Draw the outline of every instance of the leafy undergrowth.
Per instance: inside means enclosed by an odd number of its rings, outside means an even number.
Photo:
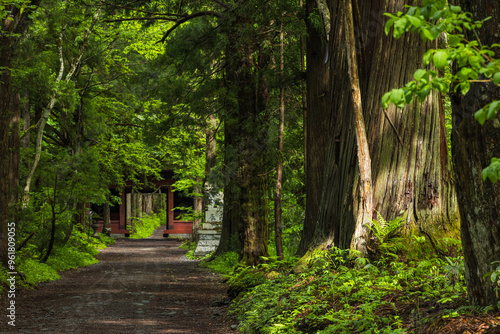
[[[194,252],[197,246],[196,242],[187,241],[181,244],[179,248],[187,250],[186,257],[193,260],[201,260],[200,266],[208,268],[226,277],[230,277],[234,270],[237,266],[239,262],[239,257],[238,253],[234,252],[228,252],[216,257],[212,258],[212,253],[206,255],[201,257],[194,256]]]
[[[371,262],[367,259],[351,256],[348,251],[333,249],[327,251],[318,251],[311,257],[306,269],[298,270],[296,259],[291,258],[281,262],[271,258],[257,267],[237,267],[229,280],[229,295],[234,298],[229,311],[238,320],[241,333],[480,333],[491,327],[500,326],[500,314],[497,307],[468,307],[465,286],[463,260],[461,256],[428,256],[410,259],[391,253],[379,256]]]
[[[140,219],[134,219],[134,232],[130,234],[130,238],[137,239],[141,239],[150,237],[153,233],[166,219],[165,212],[161,212],[157,214],[155,212],[150,216],[144,216]]]
[[[75,230],[68,242],[62,247],[56,245],[46,263],[39,262],[40,257],[33,248],[27,247],[20,252],[19,262],[16,270],[21,273],[21,279],[17,281],[21,285],[27,287],[33,287],[42,282],[60,279],[59,272],[93,264],[99,261],[94,257],[103,249],[116,241],[112,238],[101,234],[98,238],[89,237],[84,233]],[[5,282],[8,277],[5,272],[0,273],[1,282]]]
[[[224,276],[229,277],[233,274],[235,268],[239,262],[239,254],[235,252],[228,252],[216,257],[210,261],[205,261],[201,263],[201,266],[208,268],[217,272]],[[206,258],[208,259],[210,256],[209,254]]]
[[[194,252],[197,246],[197,242],[187,241],[185,242],[184,242],[178,247],[182,249],[188,250],[187,254],[186,252],[186,257],[193,260],[198,260],[199,258],[194,256]]]

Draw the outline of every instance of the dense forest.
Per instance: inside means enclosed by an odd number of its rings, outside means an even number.
[[[93,243],[105,244],[113,241],[103,235],[92,241],[86,231],[89,209],[120,203],[120,191],[128,181],[140,188],[166,170],[173,172],[177,190],[195,198],[193,244],[209,192],[224,194],[221,243],[204,262],[228,274],[235,315],[242,321],[242,332],[349,332],[403,332],[426,327],[414,310],[435,307],[451,310],[441,320],[473,311],[483,315],[500,310],[500,6],[498,1],[440,0],[279,0],[132,1],[118,0],[0,0],[1,29],[0,40],[0,253],[4,278],[12,268],[12,253],[19,271],[34,272],[73,266],[65,262],[93,263]]]

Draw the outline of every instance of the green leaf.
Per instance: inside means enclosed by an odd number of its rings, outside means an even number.
[[[419,70],[415,71],[414,76],[415,80],[420,81],[421,81],[421,80],[427,73],[427,71],[422,69],[417,69]]]
[[[468,60],[469,60],[469,64],[473,67],[479,67],[482,65],[480,65],[483,60],[484,59],[480,56],[470,56]]]
[[[496,72],[493,76],[493,81],[495,85],[499,85],[500,83],[500,72]]]
[[[404,93],[403,89],[393,89],[391,93],[390,100],[390,101],[396,105],[400,104],[403,99]]]
[[[401,17],[399,20],[395,21],[394,26],[393,36],[397,39],[399,39],[402,35],[406,31],[410,24],[409,20],[405,17]]]
[[[426,66],[431,62],[432,58],[433,55],[435,51],[434,49],[429,49],[423,56],[423,62],[424,66]]]
[[[488,178],[489,178],[492,183],[496,183],[500,178],[500,159],[496,158],[492,158],[491,160],[491,164],[482,171],[483,182],[484,181]]]
[[[430,93],[431,89],[430,85],[428,84],[427,84],[418,91],[417,90],[416,94],[420,102],[423,102]]]
[[[457,13],[461,12],[461,10],[462,10],[460,6],[455,6],[451,5],[450,8],[452,12]]]
[[[439,10],[438,12],[437,10],[431,18],[432,19],[439,19],[441,18],[444,11],[443,10]]]
[[[441,69],[447,65],[448,56],[448,52],[446,50],[442,50],[436,52],[433,57],[433,61],[436,68]]]
[[[390,102],[391,92],[386,92],[382,97],[381,101],[383,109],[385,109],[389,106]]]
[[[410,8],[407,13],[407,15],[412,16],[414,16],[417,10],[417,7],[414,6],[410,7]]]
[[[448,35],[448,42],[449,46],[454,47],[458,45],[461,42],[462,38],[457,35]]]
[[[500,101],[495,101],[491,103],[490,103],[487,115],[487,119],[492,120],[496,117],[498,110],[499,112],[500,106]]]
[[[446,94],[449,90],[449,85],[447,81],[445,80],[435,79],[437,80],[432,81],[432,87],[435,89],[439,90],[441,93]]]
[[[419,17],[407,15],[406,16],[411,24],[415,27],[418,28],[422,25],[422,22]]]
[[[388,35],[390,30],[390,29],[394,23],[398,18],[394,17],[387,21],[387,22],[385,26],[385,34]]]
[[[424,28],[423,27],[420,31],[421,38],[424,40],[431,40],[431,42],[434,38],[432,34],[428,29]]]
[[[470,82],[466,81],[463,82],[459,84],[461,85],[459,85],[461,90],[461,92],[463,95],[467,94],[467,93],[470,89]]]
[[[482,125],[483,125],[486,120],[487,116],[487,112],[485,108],[482,108],[475,112],[474,116],[477,121]]]

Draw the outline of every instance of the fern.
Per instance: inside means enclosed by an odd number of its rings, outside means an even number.
[[[400,217],[389,221],[386,221],[379,213],[379,220],[372,220],[372,226],[370,226],[371,231],[378,241],[379,248],[383,254],[394,256],[397,257],[396,253],[401,250],[405,248],[404,240],[401,236],[401,229],[404,223],[404,219]]]

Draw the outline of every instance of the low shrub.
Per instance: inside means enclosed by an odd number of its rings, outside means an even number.
[[[134,226],[135,232],[131,233],[130,238],[139,239],[147,238],[151,236],[156,229],[166,220],[165,213],[166,212],[162,212],[158,214],[154,213],[153,215],[149,216],[145,216],[140,219],[134,219]]]

